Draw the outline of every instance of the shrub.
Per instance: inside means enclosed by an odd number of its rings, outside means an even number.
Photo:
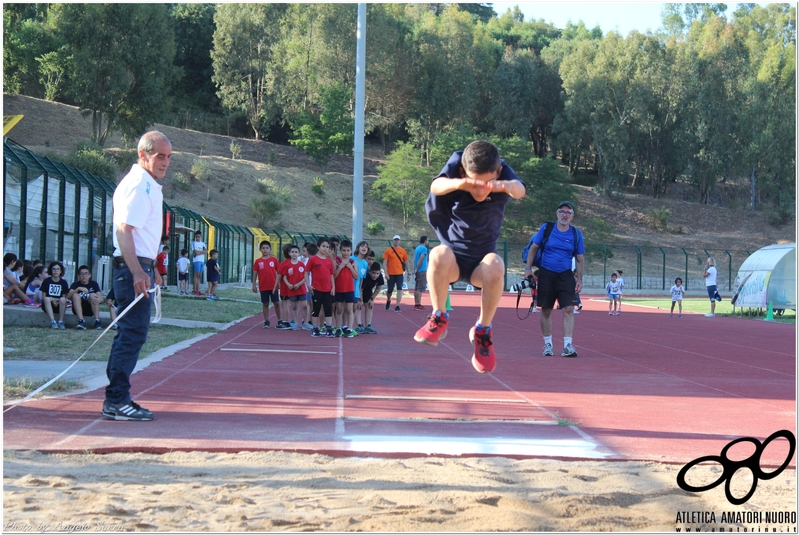
[[[192,181],[191,177],[184,174],[180,172],[176,172],[172,178],[172,182],[175,188],[184,191],[190,190]]]
[[[374,236],[380,234],[385,231],[385,226],[381,222],[376,220],[371,222],[367,224],[367,230],[370,235]]]
[[[791,205],[783,202],[779,202],[778,207],[770,209],[767,219],[769,224],[773,226],[781,226],[789,222],[793,214]]]
[[[324,189],[323,188],[325,183],[324,180],[319,177],[315,177],[313,183],[312,188],[313,192],[319,195],[324,195],[325,193]]]
[[[198,180],[205,179],[210,179],[211,175],[210,168],[208,162],[198,159],[193,162],[190,172],[193,178]]]
[[[283,205],[280,200],[272,196],[264,195],[264,196],[253,198],[250,204],[251,213],[256,220],[257,226],[262,227],[266,225],[269,222],[277,219],[283,207]]]
[[[669,209],[663,208],[655,208],[647,212],[647,216],[650,226],[658,230],[665,231],[667,230],[669,220],[671,213]]]
[[[240,159],[241,157],[242,148],[240,144],[236,143],[235,139],[234,141],[231,141],[230,146],[230,150],[232,154],[232,159]]]
[[[113,159],[109,158],[100,146],[89,142],[85,143],[80,143],[76,146],[75,150],[65,157],[54,157],[54,159],[59,160],[66,164],[81,170],[101,177],[112,182],[116,182],[116,176],[118,168]]]
[[[277,199],[282,204],[288,202],[291,198],[292,191],[290,187],[286,185],[278,185],[273,179],[266,177],[257,179],[256,186],[260,194],[268,196]]]

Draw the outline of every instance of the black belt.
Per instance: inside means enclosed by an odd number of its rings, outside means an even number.
[[[155,261],[149,258],[137,256],[137,260],[141,265],[149,267],[154,267]],[[123,257],[113,257],[113,263],[114,267],[120,267],[126,265]]]

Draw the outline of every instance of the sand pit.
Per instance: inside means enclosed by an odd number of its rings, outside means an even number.
[[[279,452],[224,454],[199,452],[163,454],[56,455],[6,451],[4,461],[4,532],[69,530],[80,531],[343,531],[413,532],[436,531],[672,531],[678,528],[752,531],[763,530],[794,531],[796,524],[764,523],[765,512],[784,511],[796,513],[796,471],[788,469],[772,480],[760,482],[753,497],[742,506],[732,506],[725,497],[723,486],[700,494],[685,492],[675,482],[681,466],[645,462],[565,461],[535,459],[422,457],[403,459],[346,458]],[[741,497],[751,488],[751,474],[742,470],[733,480],[733,493]],[[708,482],[718,477],[719,467],[700,466]],[[722,513],[742,512],[741,522],[722,522]],[[755,520],[760,512],[759,523],[746,522],[746,515]]]

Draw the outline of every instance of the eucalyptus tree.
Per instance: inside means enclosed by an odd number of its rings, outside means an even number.
[[[216,9],[214,4],[194,3],[172,4],[170,14],[173,20],[176,50],[174,63],[182,72],[181,82],[176,85],[174,92],[176,110],[181,111],[185,108],[203,109],[210,112],[218,110],[220,106],[213,80],[214,71],[211,54],[215,29],[214,14]]]
[[[128,140],[136,138],[168,109],[169,102],[166,97],[176,77],[173,61],[175,53],[174,34],[165,4],[51,4],[48,16],[51,20],[56,35],[64,44],[58,52],[67,68],[66,92],[71,100],[77,104],[84,115],[91,115],[93,141],[102,146],[111,132],[119,129]]]
[[[273,48],[280,35],[280,28],[286,4],[219,4],[214,15],[216,27],[214,34],[214,47],[211,53],[214,70],[213,80],[217,88],[217,93],[225,109],[245,113],[256,138],[266,137],[269,128],[279,115],[275,94],[277,81],[272,66]]]
[[[385,153],[393,137],[398,135],[413,103],[415,89],[412,77],[414,56],[411,29],[407,20],[398,5],[376,4],[369,4],[367,8],[367,23],[366,110],[365,119],[367,132],[377,132]]]
[[[743,79],[747,69],[748,55],[743,39],[743,32],[719,17],[711,15],[705,23],[694,23],[686,38],[680,59],[680,69],[687,77],[681,113],[684,115],[682,138],[683,147],[688,157],[688,174],[698,193],[698,202],[708,204],[717,181],[730,178],[742,172],[741,159],[743,147],[746,142],[741,136],[741,121],[744,102],[742,88]]]
[[[413,38],[415,52],[414,79],[415,92],[413,106],[407,122],[411,137],[422,150],[427,164],[429,164],[429,149],[436,133],[453,126],[470,123],[479,94],[477,83],[478,77],[491,77],[494,65],[475,65],[473,52],[474,28],[470,14],[458,10],[456,6],[448,6],[437,16],[431,11],[417,11],[418,18],[414,21]]]
[[[778,205],[778,217],[783,219],[791,212],[791,205],[795,205],[795,146],[796,112],[795,103],[796,71],[796,8],[788,4],[771,4],[767,6],[743,5],[735,13],[735,24],[745,32],[745,41],[749,56],[749,64],[743,88],[745,102],[741,122],[741,138],[748,140],[743,154],[746,164],[745,170],[751,178],[751,197],[750,206],[753,210],[759,202],[763,201]]]

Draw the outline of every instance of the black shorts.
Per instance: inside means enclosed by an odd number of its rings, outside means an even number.
[[[471,285],[471,278],[475,270],[481,263],[484,257],[477,258],[464,256],[454,252],[457,265],[459,269],[459,277],[457,281],[450,281],[453,282],[464,282],[467,284]],[[475,286],[475,289],[479,290],[480,288]]]
[[[85,318],[87,316],[91,317],[94,313],[88,299],[81,298],[81,304],[82,314]],[[73,309],[73,314],[77,316],[76,308],[73,303],[72,311]]]
[[[313,301],[312,317],[319,317],[319,312],[323,311],[325,317],[332,317],[332,311],[333,295],[329,292],[323,292],[319,290],[314,290],[312,303]]]
[[[387,292],[392,293],[396,285],[398,291],[402,289],[404,282],[404,274],[400,274],[398,275],[389,275],[387,283]]]
[[[358,300],[355,297],[355,291],[349,292],[336,292],[334,297],[333,302],[338,303],[354,303]]]
[[[277,304],[279,301],[279,297],[277,292],[265,291],[260,291],[261,304],[268,305],[270,301],[270,299],[273,304]]]
[[[539,268],[538,279],[538,305],[543,309],[553,309],[556,298],[561,308],[570,307],[574,305],[575,301],[575,287],[576,283],[573,272],[569,270],[559,273],[548,270],[544,268]]]

